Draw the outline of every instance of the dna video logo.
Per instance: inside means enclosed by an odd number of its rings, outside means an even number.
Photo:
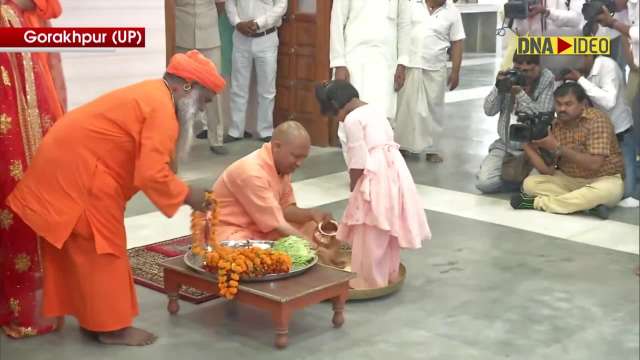
[[[610,38],[601,36],[523,36],[517,38],[517,54],[528,55],[610,55]]]

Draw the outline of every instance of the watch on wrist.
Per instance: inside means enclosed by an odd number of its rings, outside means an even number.
[[[558,145],[555,149],[553,153],[554,157],[557,158],[561,157],[562,153],[563,153],[563,149],[562,145]]]

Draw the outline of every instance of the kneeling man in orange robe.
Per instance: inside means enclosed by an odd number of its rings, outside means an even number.
[[[291,175],[303,162],[309,154],[310,146],[309,135],[302,125],[292,120],[278,126],[274,131],[271,141],[252,153],[235,162],[226,169],[213,186],[213,192],[217,200],[219,221],[215,232],[219,240],[244,240],[248,239],[275,240],[284,236],[293,235],[302,237],[314,244],[314,235],[318,223],[331,219],[331,214],[313,209],[302,209],[297,206],[291,183]]]
[[[224,88],[225,83],[212,62],[196,51],[172,57],[163,79],[148,80],[109,93],[64,115],[45,136],[29,168],[6,202],[42,238],[43,292],[43,311],[45,316],[58,317],[74,315],[82,328],[95,334],[100,342],[109,344],[146,345],[156,340],[155,335],[132,326],[133,319],[139,312],[127,254],[124,218],[126,203],[137,191],[142,191],[164,215],[171,218],[184,203],[196,209],[202,209],[205,189],[191,188],[175,175],[175,159],[186,159],[191,142],[193,121],[205,108],[205,104]]]

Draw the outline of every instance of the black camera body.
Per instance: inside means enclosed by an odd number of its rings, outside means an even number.
[[[520,113],[516,113],[518,123],[510,125],[509,130],[509,140],[516,142],[527,143],[533,140],[539,140],[544,138],[548,135],[548,131],[554,119],[554,112],[544,112],[533,114]]]
[[[495,85],[499,93],[506,93],[510,91],[513,86],[525,86],[527,82],[527,79],[521,71],[517,69],[509,69],[503,73],[503,77],[497,80]]]
[[[529,6],[536,4],[540,1],[538,0],[508,0],[504,5],[504,10],[505,18],[514,19],[524,19],[528,18],[529,14]]]
[[[610,14],[615,13],[615,8],[616,8],[614,0],[592,0],[584,3],[582,9],[582,15],[586,21],[594,21],[596,17],[604,11],[602,8],[603,6],[607,8]]]
[[[591,36],[595,35],[596,29],[596,17],[605,11],[601,8],[604,6],[608,10],[610,14],[614,15],[616,7],[614,0],[587,0],[583,5],[581,12],[586,22],[583,28],[583,36]]]

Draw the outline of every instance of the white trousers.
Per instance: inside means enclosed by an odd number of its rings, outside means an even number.
[[[276,87],[277,56],[279,41],[276,32],[257,38],[246,37],[235,30],[233,37],[234,43],[232,58],[232,72],[230,102],[231,114],[231,122],[228,135],[238,138],[242,138],[245,130],[250,81],[254,63],[256,70],[257,100],[258,104],[257,111],[257,131],[260,138],[271,136],[273,131],[273,114],[275,102]]]

